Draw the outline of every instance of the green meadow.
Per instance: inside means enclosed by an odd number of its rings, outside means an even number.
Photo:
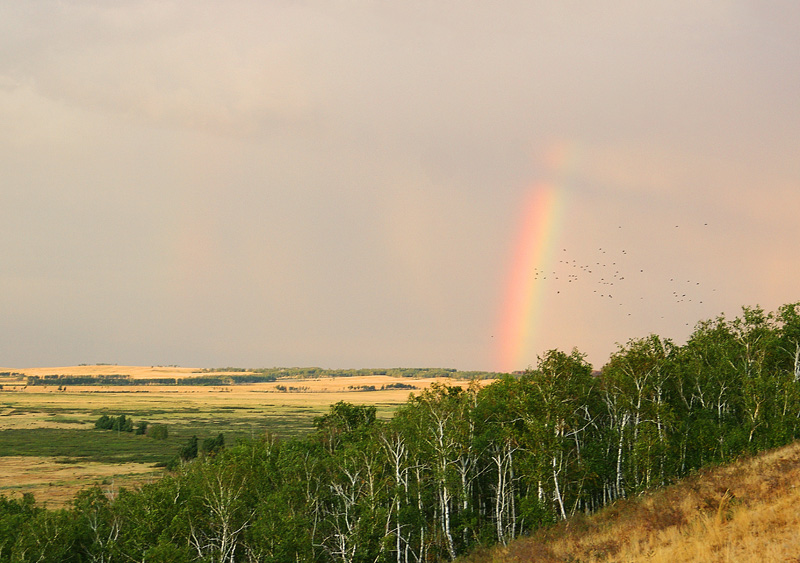
[[[402,379],[383,376],[284,380],[276,382],[213,387],[183,386],[100,387],[72,386],[60,391],[54,386],[26,386],[19,377],[5,381],[0,396],[0,494],[34,493],[36,498],[56,505],[68,501],[77,490],[93,483],[121,483],[133,487],[140,479],[157,477],[194,435],[201,441],[223,434],[226,445],[242,439],[254,439],[268,435],[279,438],[290,438],[312,431],[315,417],[328,413],[329,406],[339,401],[375,405],[379,418],[390,418],[397,407],[406,401],[413,389],[381,388]],[[95,422],[103,415],[117,417],[122,414],[131,419],[135,428],[142,422],[167,426],[168,438],[160,440],[130,432],[95,429]],[[415,390],[427,387],[437,379],[412,380],[401,378]],[[452,380],[453,385],[467,382]]]

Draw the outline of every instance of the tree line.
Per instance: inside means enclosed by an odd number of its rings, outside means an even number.
[[[269,436],[257,441],[244,441],[186,463],[165,478],[134,491],[105,492],[97,488],[79,493],[70,509],[51,511],[36,507],[31,498],[0,501],[0,561],[153,561],[375,563],[415,563],[452,560],[478,546],[502,543],[577,513],[589,513],[620,499],[660,486],[708,464],[720,463],[796,440],[800,431],[800,302],[768,313],[758,307],[743,308],[741,316],[700,321],[684,346],[652,334],[622,344],[597,375],[580,352],[546,351],[522,376],[507,375],[483,387],[475,380],[467,388],[436,384],[414,396],[388,421],[377,420],[375,407],[338,403],[315,421],[315,431],[305,437],[281,441]]]
[[[269,374],[247,374],[206,375],[177,378],[173,377],[151,378],[134,378],[126,374],[92,375],[64,375],[56,374],[40,376],[26,376],[26,384],[30,386],[55,385],[86,386],[145,386],[156,385],[173,386],[177,385],[186,386],[223,386],[276,381],[276,376]]]
[[[327,369],[316,367],[302,367],[248,368],[224,367],[220,368],[208,368],[199,370],[195,373],[223,373],[247,372],[255,374],[275,376],[276,380],[280,378],[301,379],[312,379],[334,377],[359,377],[381,375],[393,377],[412,378],[488,379],[496,378],[502,374],[496,372],[476,371],[462,371],[452,368],[400,368],[378,369],[373,368],[351,369]]]
[[[445,368],[414,368],[333,370],[318,368],[262,368],[252,369],[225,367],[223,368],[203,369],[195,372],[203,375],[182,377],[134,378],[128,374],[73,375],[62,374],[30,375],[25,377],[26,385],[33,386],[55,385],[62,386],[141,386],[158,385],[171,386],[175,385],[190,386],[223,386],[273,382],[280,378],[289,379],[315,379],[323,377],[350,377],[384,375],[392,377],[415,378],[486,379],[497,378],[500,374],[493,372],[467,371]],[[4,373],[14,375],[24,375],[9,372]]]

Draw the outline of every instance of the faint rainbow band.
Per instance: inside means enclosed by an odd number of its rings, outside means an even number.
[[[564,195],[562,190],[554,184],[542,183],[534,186],[530,189],[524,202],[504,295],[499,330],[499,359],[500,371],[507,372],[524,369],[536,363],[535,346],[542,327],[546,320],[542,318],[544,291],[548,282],[545,278],[552,268],[564,207]]]

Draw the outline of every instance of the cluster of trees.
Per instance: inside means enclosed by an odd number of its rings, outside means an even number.
[[[415,385],[398,382],[396,383],[391,383],[381,386],[381,390],[388,390],[399,389],[401,390],[406,389],[410,390],[419,388]]]
[[[221,386],[266,382],[272,382],[276,380],[276,376],[269,374],[265,374],[252,373],[248,374],[208,375],[182,378],[177,380],[177,385]]]
[[[347,387],[348,390],[357,391],[363,391],[367,392],[381,390],[408,390],[419,389],[416,385],[399,382],[382,385],[379,389],[376,385],[351,385]]]
[[[287,386],[280,384],[275,386],[275,390],[282,392],[299,392],[297,393],[309,392],[310,390],[308,386]]]
[[[113,416],[102,414],[95,423],[95,429],[110,430],[118,432],[134,432],[134,420],[124,414]],[[140,421],[135,429],[135,435],[146,435],[154,439],[161,440],[166,440],[168,437],[168,427],[163,424],[151,424],[145,421]]]
[[[222,450],[225,445],[224,435],[221,433],[214,438],[205,438],[201,444],[197,436],[193,435],[188,441],[186,445],[179,450],[178,458],[184,462],[190,461],[196,458],[201,453],[210,456],[214,455]]]
[[[130,375],[120,374],[92,375],[77,375],[49,374],[48,375],[40,376],[31,375],[26,377],[26,384],[31,386],[50,385],[70,385],[74,386],[79,385],[138,385],[142,384],[142,380],[133,379]]]
[[[507,376],[485,387],[475,382],[466,388],[436,385],[412,398],[388,421],[377,420],[374,407],[339,403],[315,421],[316,430],[307,437],[281,442],[271,438],[242,443],[186,464],[163,480],[114,495],[91,489],[78,496],[70,510],[44,511],[22,501],[2,501],[0,527],[14,535],[0,550],[0,561],[291,561],[335,563],[411,563],[453,559],[476,546],[508,542],[520,535],[579,512],[591,512],[616,500],[665,483],[698,467],[791,442],[800,434],[800,303],[767,314],[759,308],[744,308],[742,316],[729,320],[723,317],[699,323],[687,343],[681,346],[655,335],[629,341],[615,353],[597,376],[580,352],[548,351],[521,377]]]
[[[125,374],[85,375],[69,375],[52,374],[41,376],[26,376],[26,384],[31,386],[58,385],[60,391],[62,384],[66,390],[66,385],[77,386],[132,386],[155,385],[176,385],[180,380],[173,377],[140,379],[133,378],[129,375]]]
[[[111,430],[119,432],[133,432],[133,419],[123,414],[121,414],[115,417],[106,414],[102,414],[95,423],[95,428],[103,430]]]
[[[407,390],[419,389],[416,385],[398,382],[396,383],[391,383],[383,385],[379,388],[374,385],[351,385],[347,387],[348,390],[357,391],[363,391],[367,392],[381,390]]]

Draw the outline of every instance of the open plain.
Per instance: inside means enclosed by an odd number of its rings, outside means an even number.
[[[182,378],[226,374],[192,368],[90,365],[44,368],[0,369],[0,494],[15,496],[32,492],[38,500],[53,508],[67,503],[77,491],[89,485],[100,484],[111,491],[121,486],[133,486],[161,476],[165,466],[193,435],[201,440],[223,434],[227,444],[243,438],[256,438],[269,434],[282,438],[302,435],[312,429],[314,417],[322,415],[336,402],[376,405],[379,418],[387,418],[415,391],[419,392],[435,382],[466,386],[468,380],[445,378],[414,378],[385,375],[361,375],[349,377],[281,377],[275,381],[229,385],[180,385]],[[133,419],[134,427],[143,421],[168,426],[167,440],[156,440],[144,435],[95,429],[95,421],[104,414],[111,416],[125,415]],[[136,385],[27,385],[30,376],[44,377],[49,375],[98,377],[120,375],[143,381]],[[178,378],[178,385],[150,385],[146,379]]]

